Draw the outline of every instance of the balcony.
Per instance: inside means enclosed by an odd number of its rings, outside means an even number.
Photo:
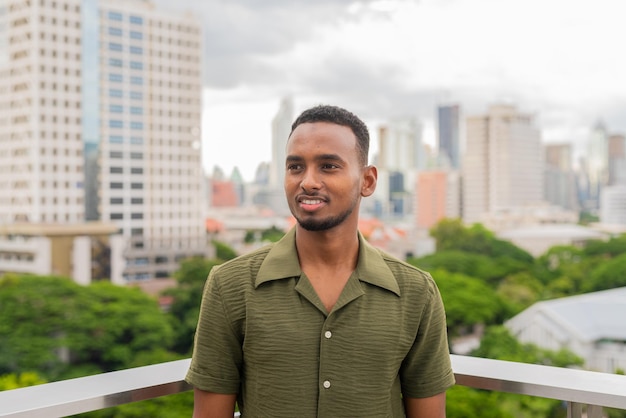
[[[191,360],[187,359],[148,366],[0,392],[0,417],[58,417],[102,409],[131,402],[145,400],[186,391],[191,389],[183,380]],[[470,387],[560,400],[567,403],[567,418],[602,418],[604,407],[626,409],[626,376],[587,371],[452,355],[452,363],[458,385]]]

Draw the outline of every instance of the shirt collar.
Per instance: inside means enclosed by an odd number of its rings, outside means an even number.
[[[280,240],[273,245],[260,267],[255,280],[255,288],[266,282],[292,277],[298,277],[302,274],[295,246],[295,226]],[[359,247],[359,256],[355,272],[359,280],[390,291],[400,296],[400,288],[393,274],[379,251],[365,240],[362,234],[358,231]]]

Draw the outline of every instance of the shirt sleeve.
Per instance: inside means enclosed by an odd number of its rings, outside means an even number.
[[[194,345],[191,363],[185,379],[190,384],[196,388],[211,392],[226,394],[238,393],[240,386],[240,376],[242,361],[242,351],[240,339],[232,321],[229,317],[226,304],[220,286],[219,267],[214,267],[210,273],[204,288],[198,323],[194,340]]]
[[[433,396],[443,392],[455,384],[455,380],[451,365],[447,334],[445,311],[439,291],[433,279],[429,276],[429,285],[426,293],[423,297],[427,298],[420,320],[416,337],[412,347],[404,360],[400,373],[403,395],[407,397],[420,398]]]

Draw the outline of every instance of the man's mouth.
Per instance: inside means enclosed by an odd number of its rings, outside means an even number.
[[[299,204],[302,209],[306,211],[314,211],[318,209],[326,203],[323,199],[315,198],[300,198],[299,200]]]

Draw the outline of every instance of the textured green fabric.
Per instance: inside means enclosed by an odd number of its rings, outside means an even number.
[[[359,234],[360,246],[358,264],[332,311],[327,313],[311,284],[299,267],[292,229],[280,242],[213,268],[205,287],[191,365],[185,380],[198,389],[220,393],[238,393],[238,401],[243,417],[405,417],[401,397],[428,397],[442,392],[455,383],[448,351],[444,309],[439,292],[430,275],[383,253],[371,246]]]

